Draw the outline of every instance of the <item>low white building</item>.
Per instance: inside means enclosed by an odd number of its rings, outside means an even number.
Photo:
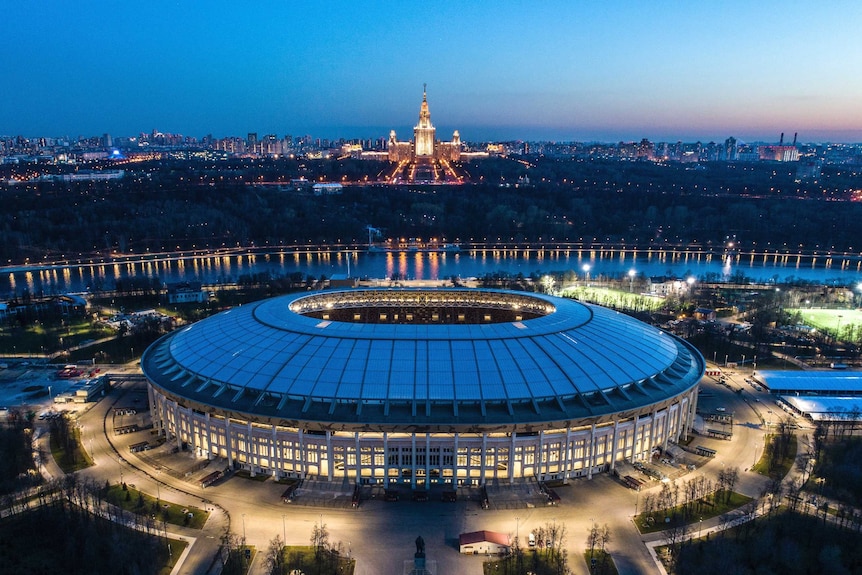
[[[508,552],[511,546],[508,534],[483,530],[481,531],[462,533],[459,537],[459,543],[460,553],[465,554],[503,554]]]

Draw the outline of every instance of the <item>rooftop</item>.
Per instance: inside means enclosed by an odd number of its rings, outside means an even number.
[[[611,310],[566,299],[497,290],[366,289],[283,296],[232,309],[172,333],[157,341],[142,358],[143,371],[154,383],[181,396],[242,411],[307,419],[359,422],[374,418],[415,423],[467,420],[489,422],[535,421],[600,414],[639,406],[670,397],[694,386],[703,374],[703,359],[685,342],[658,329]],[[432,310],[473,309],[473,314],[459,314],[435,321]],[[326,313],[340,309],[358,321],[335,321]],[[375,324],[362,321],[363,314],[372,317]],[[511,306],[519,306],[524,312],[513,313]],[[499,318],[505,307],[507,322]]]

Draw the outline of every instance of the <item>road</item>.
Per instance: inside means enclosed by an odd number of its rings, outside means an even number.
[[[557,489],[561,499],[560,506],[483,511],[477,503],[459,500],[455,503],[367,500],[357,509],[301,506],[281,503],[282,484],[233,477],[203,491],[198,485],[168,476],[122,448],[130,438],[106,433],[106,420],[113,406],[130,390],[120,388],[79,416],[85,449],[92,452],[96,465],[78,473],[99,482],[122,480],[162,499],[212,510],[203,531],[174,527],[169,530],[195,540],[176,574],[203,575],[219,571],[213,561],[223,534],[230,529],[261,551],[252,563],[251,574],[264,574],[264,552],[271,538],[282,534],[288,545],[308,545],[314,524],[322,521],[328,527],[331,543],[341,542],[343,551],[357,560],[356,575],[403,574],[405,562],[411,563],[417,534],[425,539],[428,562],[438,573],[481,574],[483,557],[459,555],[457,544],[459,533],[485,529],[519,536],[525,542],[527,533],[551,522],[566,526],[565,544],[573,574],[589,575],[586,564],[580,559],[591,523],[608,524],[613,538],[608,548],[621,575],[649,574],[659,572],[644,543],[661,535],[641,536],[632,520],[638,500],[648,492],[660,490],[659,481],[637,495],[606,474],[578,480]],[[741,470],[736,490],[753,497],[759,496],[768,480],[747,470],[762,451],[766,410],[777,410],[767,394],[745,390],[741,395],[732,390],[746,386],[741,375],[730,375],[729,388],[705,378],[700,406],[703,411],[722,407],[734,416],[733,437],[730,441],[698,436],[695,441],[716,450],[716,457],[681,480],[700,474],[715,479],[721,469],[735,466]],[[50,461],[44,463],[49,475],[61,473]],[[704,528],[714,527],[718,519],[705,523]]]

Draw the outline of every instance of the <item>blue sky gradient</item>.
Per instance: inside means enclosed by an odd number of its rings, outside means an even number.
[[[74,2],[47,0],[6,4],[0,25],[5,43],[0,60],[0,134],[49,135],[132,135],[153,129],[196,136],[244,135],[249,132],[336,137],[384,137],[392,127],[405,137],[417,118],[423,83],[427,81],[432,120],[445,140],[456,127],[464,139],[651,140],[722,140],[731,134],[743,140],[777,140],[779,132],[799,132],[802,141],[862,142],[862,2],[621,2],[284,2]]]

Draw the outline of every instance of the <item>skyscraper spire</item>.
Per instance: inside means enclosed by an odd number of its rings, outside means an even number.
[[[435,144],[435,129],[431,123],[429,107],[427,101],[427,84],[423,83],[423,100],[420,108],[419,121],[414,130],[414,152],[417,157],[433,157]]]

